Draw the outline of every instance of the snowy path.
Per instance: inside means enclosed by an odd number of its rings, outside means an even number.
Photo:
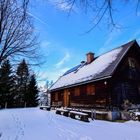
[[[92,121],[88,123],[83,122],[62,116],[54,114],[54,112],[51,112],[40,110],[37,108],[31,108],[27,109],[14,109],[0,110],[0,140],[140,140],[140,122],[134,122],[132,121],[124,123],[117,123],[102,121]]]

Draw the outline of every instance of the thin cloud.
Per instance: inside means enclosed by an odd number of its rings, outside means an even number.
[[[66,53],[63,59],[58,62],[55,66],[57,67],[55,68],[60,68],[65,62],[69,60],[70,56],[69,53]]]
[[[121,32],[121,30],[120,29],[116,29],[112,31],[108,36],[108,38],[104,44],[104,46],[108,46],[111,42],[119,36],[120,36]]]
[[[64,11],[68,11],[72,9],[72,10],[75,9],[73,5],[69,2],[65,0],[50,0],[48,1],[58,9]]]
[[[107,37],[107,39],[102,47],[99,49],[98,54],[100,54],[104,53],[112,48],[112,44],[113,40],[116,40],[120,35],[122,33],[121,30],[115,30],[111,32]]]
[[[48,24],[41,19],[35,15],[29,12],[27,12],[28,14],[29,15],[40,22],[41,23],[48,26]]]

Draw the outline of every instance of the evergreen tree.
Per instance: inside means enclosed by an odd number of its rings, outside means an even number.
[[[27,106],[30,107],[34,107],[38,105],[38,99],[37,101],[38,95],[38,88],[37,87],[35,75],[33,75],[35,74],[31,75],[30,81],[28,86],[27,101]]]
[[[14,87],[13,82],[14,84],[13,78],[11,66],[9,60],[5,60],[2,65],[0,69],[0,105],[3,109],[6,105],[6,107],[12,107],[13,105],[13,85]]]
[[[25,60],[23,59],[22,61],[17,68],[17,72],[16,73],[17,77],[16,82],[17,80],[17,88],[15,100],[16,100],[15,102],[17,107],[22,107],[26,104],[27,100],[27,92],[29,81],[29,71],[28,66]]]

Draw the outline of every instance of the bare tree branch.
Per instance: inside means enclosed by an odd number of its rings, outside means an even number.
[[[70,14],[72,10],[74,6],[74,5],[82,7],[80,8],[86,12],[89,10],[92,13],[93,17],[92,27],[87,31],[83,34],[91,32],[94,28],[98,26],[103,20],[104,22],[104,19],[108,19],[105,23],[106,25],[109,24],[109,27],[118,28],[120,29],[121,28],[115,20],[114,15],[114,11],[113,6],[114,8],[114,3],[118,1],[112,0],[101,0],[103,1],[97,0],[60,0],[59,4],[64,4],[69,6],[70,8],[69,7],[69,12]],[[135,1],[136,5],[136,13],[138,12],[140,0],[137,0]],[[123,0],[122,2],[125,2],[128,3],[132,1],[128,0]],[[121,1],[119,2],[121,3]]]
[[[24,0],[20,1],[16,0],[1,0],[0,3],[0,45],[1,43],[0,52],[0,63],[1,65],[2,61],[8,58],[11,60],[14,58],[14,59],[19,56],[22,56],[34,59],[35,58],[37,57],[37,53],[36,53],[38,42],[37,44],[37,39],[35,35],[34,34],[34,30],[33,26],[32,19],[28,14],[27,12],[28,10],[29,0]]]

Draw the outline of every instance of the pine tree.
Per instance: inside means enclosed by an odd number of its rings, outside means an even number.
[[[29,82],[29,71],[28,66],[25,60],[23,59],[22,61],[17,68],[17,73],[16,71],[17,79],[17,87],[16,96],[15,100],[16,104],[17,107],[21,107],[25,106],[25,105],[27,101],[27,90]]]
[[[14,97],[13,92],[13,85],[14,87],[13,83],[14,83],[13,79],[12,70],[9,60],[5,60],[2,65],[0,69],[0,105],[3,109],[4,108],[6,104],[7,107],[12,107],[13,105],[13,95]]]
[[[27,106],[30,107],[34,107],[38,105],[38,99],[37,101],[38,95],[38,88],[37,87],[35,75],[33,75],[35,74],[31,75],[30,81],[28,86],[27,101]]]

